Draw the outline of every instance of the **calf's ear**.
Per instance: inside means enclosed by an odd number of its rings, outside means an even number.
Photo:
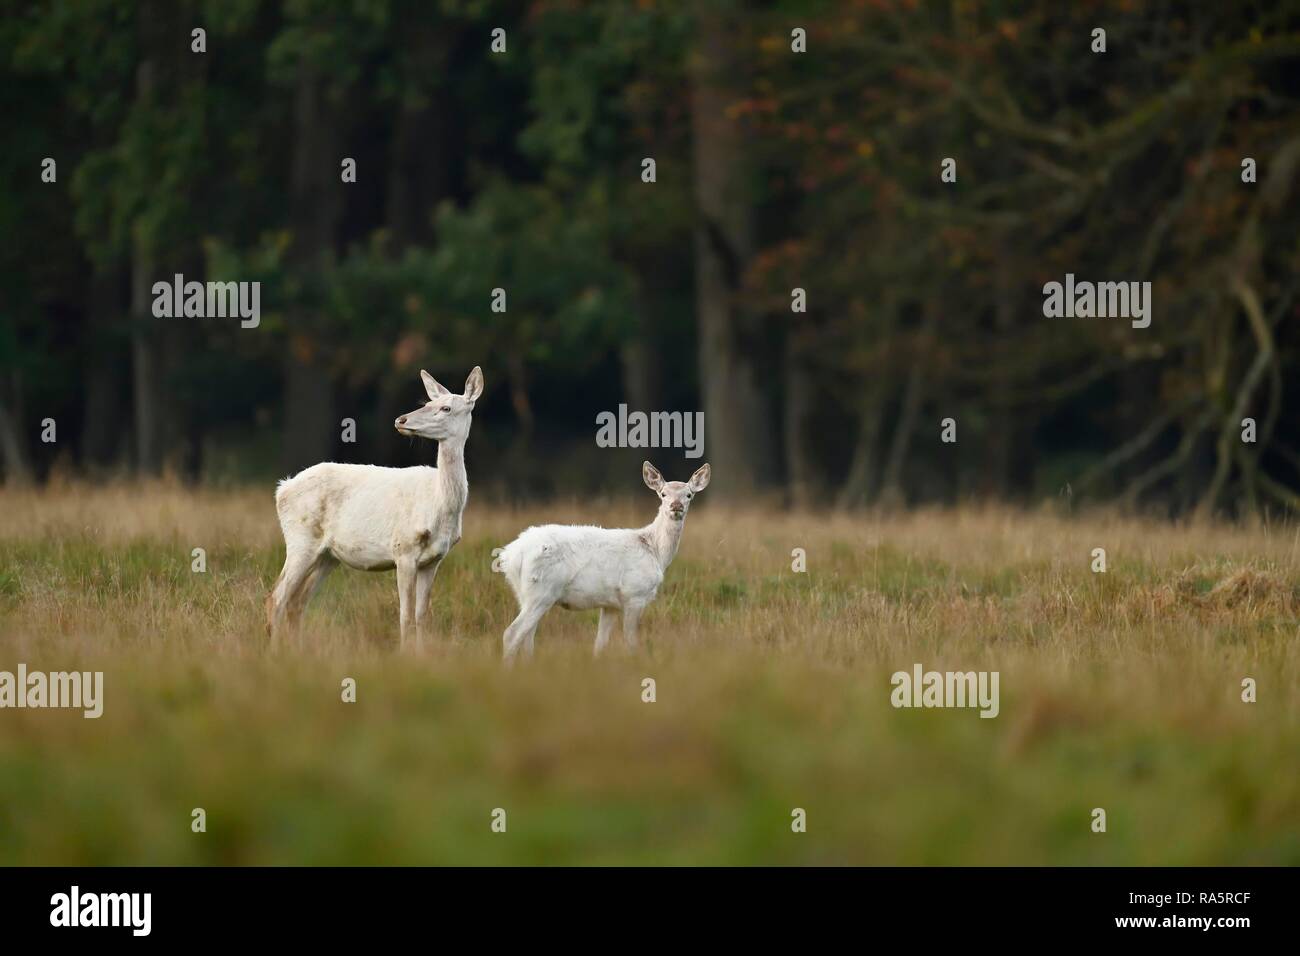
[[[649,489],[657,493],[662,489],[664,482],[662,475],[650,462],[644,461],[642,472],[644,482]]]
[[[690,478],[688,484],[690,488],[693,492],[697,493],[705,489],[709,484],[711,477],[711,467],[707,462],[697,470]]]

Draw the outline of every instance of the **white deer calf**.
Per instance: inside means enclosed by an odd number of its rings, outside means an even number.
[[[463,452],[472,422],[472,410],[484,387],[481,368],[475,367],[468,377],[463,395],[455,395],[421,370],[429,401],[418,409],[395,420],[398,433],[438,441],[437,467],[394,468],[329,462],[317,464],[280,483],[275,496],[278,515],[286,544],[285,566],[267,600],[268,629],[275,638],[284,626],[295,626],[311,596],[338,562],[359,570],[396,570],[402,644],[413,629],[420,639],[427,624],[432,584],[440,563],[461,537],[462,517],[469,491]]]
[[[661,505],[653,523],[641,529],[608,529],[592,526],[549,525],[530,527],[502,550],[497,560],[519,602],[520,612],[503,634],[503,655],[509,661],[522,645],[529,656],[533,653],[535,632],[542,617],[555,603],[567,609],[601,609],[594,650],[597,654],[607,645],[616,613],[621,611],[624,640],[629,648],[635,646],[637,624],[644,609],[655,597],[665,572],[677,552],[692,497],[709,485],[710,465],[700,467],[687,482],[667,482],[649,462],[643,463],[643,480],[660,497]]]

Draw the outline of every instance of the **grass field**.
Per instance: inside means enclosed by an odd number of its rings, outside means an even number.
[[[394,575],[336,571],[310,609],[299,641],[271,652],[264,633],[263,598],[284,557],[269,489],[220,493],[165,485],[0,491],[0,670],[103,670],[105,714],[96,721],[67,710],[0,709],[0,864],[618,864],[1300,864],[1300,527],[1176,526],[1102,514],[1075,517],[986,509],[847,517],[727,511],[703,498],[689,516],[683,546],[642,626],[640,651],[591,659],[596,614],[553,610],[542,622],[533,661],[502,669],[500,634],[516,610],[504,580],[490,571],[491,550],[539,520],[645,524],[655,508],[649,493],[625,503],[561,502],[514,511],[470,499],[463,540],[444,564],[434,592],[435,633],[423,653],[399,653]],[[981,720],[973,709],[892,709],[890,675],[920,662],[926,669],[1000,672],[1000,716]],[[1106,548],[1109,572],[1091,573],[1092,548]],[[1258,681],[1258,702],[1241,702],[1242,678]],[[806,549],[807,573],[791,571],[791,549]],[[792,809],[807,811],[807,833],[791,832]],[[192,572],[192,548],[206,549],[207,573]],[[357,703],[341,701],[343,678],[357,680]],[[1107,832],[1091,832],[1094,807],[1107,810]],[[207,832],[191,832],[191,810],[206,810]],[[657,701],[642,703],[642,678],[655,678]],[[507,832],[491,831],[493,809],[506,810]]]

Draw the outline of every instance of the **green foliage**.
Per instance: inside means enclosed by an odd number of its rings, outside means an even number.
[[[599,197],[577,196],[567,203],[545,188],[497,182],[485,188],[472,208],[463,211],[444,205],[437,217],[439,244],[428,265],[428,281],[433,310],[427,327],[432,335],[446,335],[463,349],[485,341],[491,352],[517,351],[525,357],[558,368],[575,368],[591,361],[625,335],[632,306],[632,281],[625,268],[611,258]],[[507,312],[495,313],[488,308],[493,288],[507,289]]]
[[[1297,160],[1294,5],[1103,3],[1109,52],[1088,50],[1098,11],[1023,0],[992,5],[796,2],[699,6],[620,0],[598,4],[476,0],[183,0],[142,9],[124,0],[24,5],[0,22],[0,104],[6,116],[0,170],[0,409],[46,406],[66,420],[86,413],[75,377],[96,371],[129,422],[139,405],[203,373],[256,380],[257,405],[179,402],[155,418],[168,453],[242,417],[246,442],[283,377],[284,354],[311,356],[339,403],[377,409],[391,375],[435,354],[448,363],[503,356],[518,409],[531,384],[579,374],[604,408],[634,393],[655,404],[698,407],[712,372],[693,359],[703,332],[696,313],[705,246],[697,163],[705,127],[692,115],[701,68],[721,52],[731,65],[717,122],[744,145],[725,186],[745,224],[724,305],[746,310],[746,329],[727,344],[759,371],[768,411],[799,391],[791,370],[808,373],[810,416],[769,416],[774,448],[804,443],[813,484],[865,502],[889,480],[913,498],[1105,496],[1242,512],[1294,506],[1300,434],[1282,412],[1297,360],[1294,204]],[[133,271],[264,282],[262,332],[243,337],[213,323],[184,328],[128,318]],[[1116,320],[1046,321],[1041,313],[1041,288],[1069,271],[1086,280],[1153,281],[1157,319],[1143,331]],[[920,424],[958,416],[962,451],[924,440]],[[725,51],[701,50],[702,21],[729,16]],[[1260,440],[1248,448],[1224,439],[1247,413],[1258,420]],[[589,419],[587,409],[544,423],[559,433]],[[58,183],[38,183],[43,157],[58,159]],[[359,182],[339,181],[341,157],[358,160]],[[808,30],[809,53],[790,51],[793,26]],[[790,289],[807,290],[809,312],[790,312]],[[208,53],[190,52],[190,29],[207,30]],[[507,29],[508,53],[488,52],[495,27]],[[1244,156],[1259,162],[1258,183],[1240,181]],[[640,182],[640,161],[655,157],[659,181]],[[957,160],[958,182],[940,182],[942,159]],[[491,289],[506,289],[508,312],[490,311]]]

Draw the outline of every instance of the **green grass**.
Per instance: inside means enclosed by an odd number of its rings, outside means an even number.
[[[196,492],[162,486],[0,495],[0,669],[103,670],[104,717],[54,710],[0,710],[0,864],[624,864],[1300,864],[1296,529],[1178,528],[1099,515],[1074,519],[993,511],[847,518],[693,511],[682,550],[643,625],[641,650],[591,659],[596,614],[554,611],[542,622],[536,659],[508,671],[499,665],[500,635],[515,609],[506,585],[490,571],[491,551],[529,523],[575,513],[575,507],[514,512],[470,504],[463,540],[441,570],[433,601],[437,630],[423,652],[398,651],[393,575],[336,571],[310,610],[300,639],[272,651],[263,632],[261,600],[281,561],[268,495]],[[889,676],[917,662],[929,669],[999,670],[1001,715],[988,721],[972,710],[893,710]],[[605,523],[645,521],[645,501],[606,508]],[[1093,546],[1108,547],[1109,573],[1088,571]],[[208,573],[192,573],[190,550],[207,548]],[[1257,679],[1259,702],[1240,701],[1240,680]],[[808,573],[790,571],[791,548],[807,550]],[[1107,833],[1091,832],[1092,808],[1107,809]],[[807,811],[807,833],[791,833],[792,809]],[[341,701],[341,681],[357,680],[357,703]],[[191,832],[191,810],[206,810],[207,832]],[[507,833],[491,832],[493,809],[507,811]],[[645,677],[656,680],[657,702],[640,700]]]

